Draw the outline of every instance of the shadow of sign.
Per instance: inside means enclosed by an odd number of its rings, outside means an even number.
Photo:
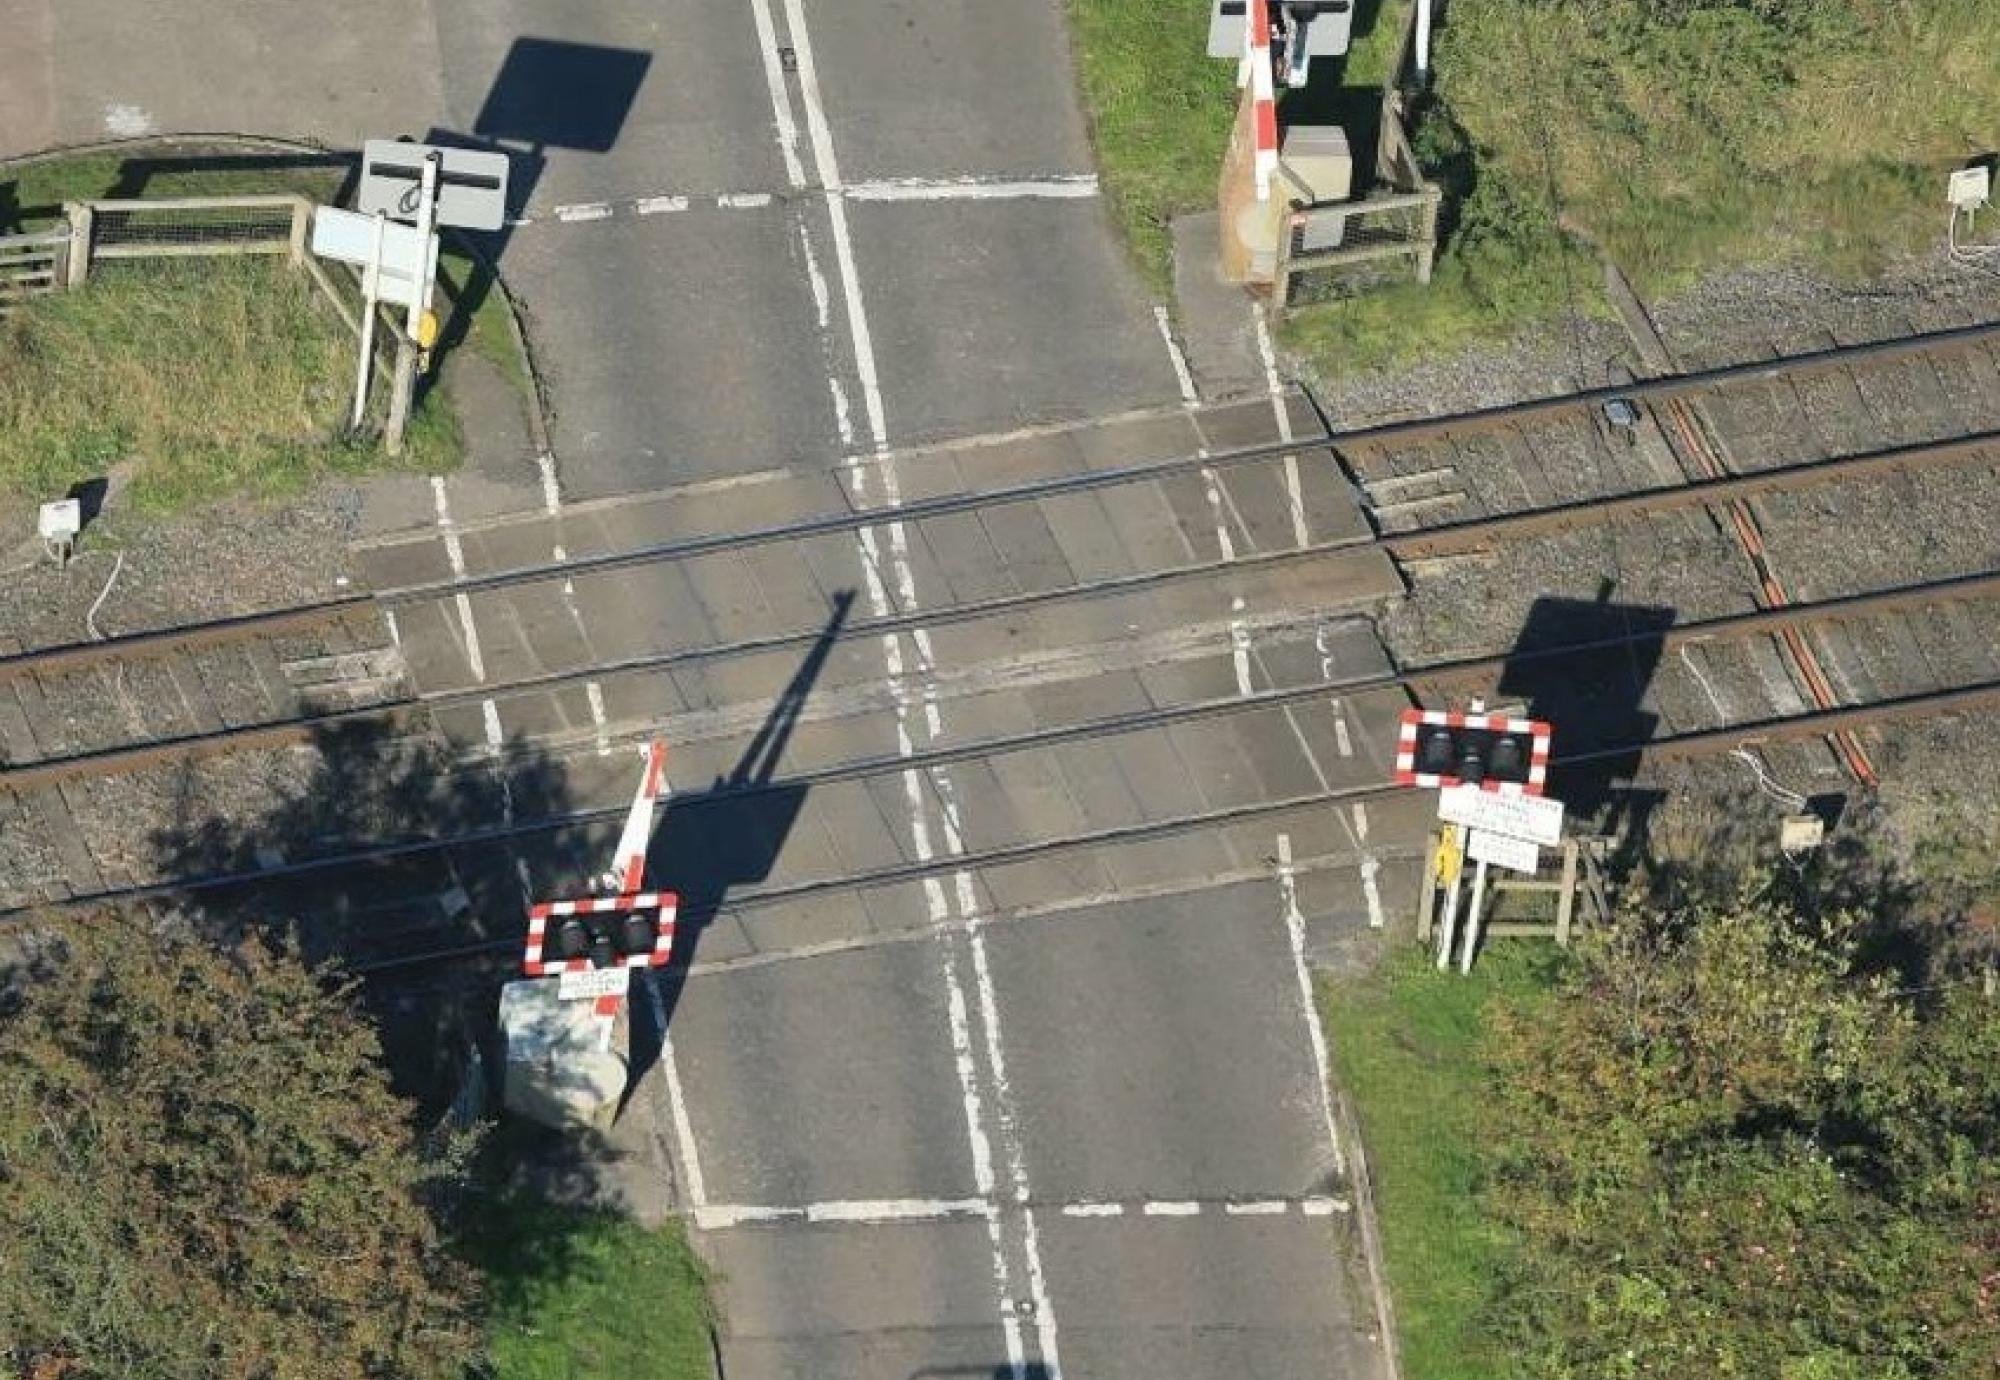
[[[470,132],[433,128],[424,135],[424,143],[506,154],[510,161],[506,226],[476,235],[449,232],[469,250],[474,263],[459,282],[439,281],[448,304],[437,349],[442,357],[464,342],[474,315],[489,293],[515,228],[511,222],[526,214],[552,149],[604,154],[614,147],[653,60],[648,52],[535,37],[516,38],[495,76]]]
[[[1629,789],[1643,755],[1636,746],[1651,738],[1660,720],[1647,703],[1663,652],[1665,634],[1677,620],[1673,608],[1611,602],[1608,586],[1597,601],[1547,596],[1536,600],[1516,637],[1497,688],[1503,703],[1524,702],[1531,717],[1552,723],[1554,762],[1548,792],[1564,801],[1574,819],[1597,817],[1604,832],[1641,831],[1652,804]],[[1534,655],[1554,648],[1600,644],[1597,650],[1560,656]],[[1581,764],[1564,766],[1564,758],[1616,750]]]
[[[625,1102],[657,1059],[703,933],[721,909],[732,888],[756,885],[769,876],[802,808],[808,787],[779,779],[778,770],[787,745],[853,604],[854,590],[837,592],[828,622],[729,773],[698,794],[672,796],[653,838],[646,872],[656,885],[678,892],[679,906],[673,956],[665,968],[645,974],[654,984],[659,1001],[634,1000],[631,1007],[630,1073]]]

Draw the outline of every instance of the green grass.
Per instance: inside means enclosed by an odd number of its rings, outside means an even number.
[[[61,219],[61,203],[118,196],[155,197],[295,193],[322,201],[330,200],[341,185],[343,174],[339,167],[312,165],[308,153],[289,163],[284,152],[260,153],[251,149],[164,141],[125,154],[64,157],[0,167],[0,234],[45,228]],[[201,166],[224,161],[231,160],[228,166]],[[253,159],[263,166],[242,166]]]
[[[1721,267],[1795,260],[1846,279],[1864,276],[1943,235],[1942,181],[1951,166],[2000,145],[2000,0],[1939,0],[1885,6],[1870,0],[1543,0],[1457,0],[1434,35],[1432,91],[1419,104],[1413,143],[1428,175],[1446,188],[1445,238],[1430,288],[1405,287],[1300,309],[1286,343],[1321,375],[1392,366],[1508,337],[1567,315],[1605,312],[1595,254],[1610,255],[1647,296],[1669,296]],[[1070,0],[1078,62],[1109,197],[1150,281],[1165,282],[1167,217],[1210,205],[1234,106],[1230,65],[1204,57],[1207,3],[1190,0],[1147,8],[1135,0]],[[1407,0],[1384,0],[1371,25],[1357,6],[1357,40],[1338,83],[1360,91],[1380,85]]]
[[[1169,225],[1173,215],[1214,207],[1223,153],[1237,102],[1233,64],[1205,56],[1209,0],[1068,0],[1080,83],[1096,143],[1102,186],[1113,216],[1154,291],[1165,293],[1171,280]]]
[[[0,493],[38,502],[126,461],[133,467],[128,503],[144,513],[171,514],[238,493],[263,498],[289,492],[325,475],[375,470],[390,462],[376,447],[337,439],[350,397],[354,344],[307,278],[273,257],[104,266],[82,290],[35,299],[0,322]],[[440,402],[414,419],[402,466],[428,471],[452,467],[459,450],[456,422]]]
[[[522,1191],[500,1196],[475,1214],[463,1250],[484,1275],[488,1302],[488,1340],[492,1380],[708,1380],[712,1370],[709,1336],[710,1310],[705,1273],[678,1222],[650,1231],[612,1213],[558,1207]]]
[[[1479,1211],[1480,1145],[1490,1129],[1491,1100],[1480,1056],[1484,1014],[1490,1002],[1535,990],[1545,982],[1552,949],[1520,940],[1493,946],[1468,978],[1435,972],[1425,954],[1413,949],[1397,954],[1376,975],[1354,981],[1321,980],[1319,998],[1337,1078],[1356,1109],[1369,1161],[1405,1375],[1414,1380],[1489,1380],[1500,1368],[1480,1324],[1510,1249],[1508,1240]]]

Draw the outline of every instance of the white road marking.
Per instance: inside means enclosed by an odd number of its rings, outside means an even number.
[[[1329,701],[1334,714],[1334,726],[1336,741],[1336,749],[1339,756],[1350,759],[1353,755],[1353,746],[1344,701],[1336,697]]]
[[[1084,174],[1022,179],[986,179],[970,177],[936,179],[910,178],[865,181],[828,188],[829,192],[855,201],[882,202],[1018,199],[1079,199],[1097,197],[1099,188],[1097,176]]]
[[[689,208],[690,202],[688,197],[683,195],[660,195],[640,198],[634,202],[634,208],[639,215],[645,216],[683,211]]]
[[[988,1197],[953,1200],[902,1199],[898,1200],[861,1200],[807,1204],[805,1219],[811,1222],[879,1223],[946,1219],[960,1217],[992,1215],[996,1210]]]
[[[1277,835],[1280,886],[1286,930],[1298,986],[1299,995],[1317,1079],[1317,1100],[1337,1171],[1344,1176],[1346,1172],[1345,1155],[1338,1132],[1331,1099],[1329,1060],[1306,957],[1306,939],[1303,915],[1299,908],[1291,842],[1288,832]]]
[[[1125,1209],[1123,1204],[1116,1202],[1078,1202],[1063,1205],[1060,1210],[1062,1215],[1073,1218],[1118,1217],[1123,1215]]]
[[[835,249],[836,267],[840,280],[871,439],[877,451],[886,448],[886,424],[867,318],[861,300],[859,279],[843,199],[830,191],[825,197]],[[785,12],[792,39],[808,137],[821,183],[826,187],[838,187],[840,177],[821,97],[801,0],[785,0]]]
[[[1229,1202],[1224,1205],[1225,1214],[1233,1216],[1257,1216],[1282,1215],[1288,1212],[1290,1206],[1286,1201],[1274,1199],[1243,1202]]]
[[[990,1196],[959,1199],[832,1200],[792,1205],[699,1203],[689,1209],[697,1227],[706,1232],[767,1225],[847,1225],[886,1226],[996,1217],[1004,1205]],[[1223,1216],[1282,1216],[1325,1217],[1352,1211],[1346,1199],[1315,1195],[1295,1199],[1283,1198],[1215,1203],[1196,1200],[1141,1200],[1134,1202],[1089,1200],[1040,1205],[1072,1220],[1117,1219],[1130,1215],[1166,1218],[1201,1217],[1218,1208]]]
[[[1291,423],[1277,369],[1273,344],[1263,312],[1253,305],[1252,312],[1259,351],[1263,364],[1275,419],[1281,440],[1288,442],[1294,438]],[[1305,513],[1300,477],[1296,454],[1287,454],[1283,461],[1296,545],[1302,548],[1310,545],[1310,535]]]
[[[402,644],[400,629],[395,613],[392,609],[384,611],[385,623],[393,646],[400,648]]]
[[[545,452],[536,456],[546,513],[552,516],[559,514],[561,506],[561,490],[553,455]]]
[[[133,138],[151,134],[157,131],[156,122],[150,113],[143,108],[134,104],[106,103],[103,112],[103,123],[106,133],[116,138]]]
[[[455,579],[464,579],[467,570],[460,537],[450,515],[446,486],[444,476],[431,476],[438,527],[442,536],[450,568]],[[483,657],[468,597],[461,592],[453,598],[459,618],[467,661],[475,679],[482,682],[486,679]]]
[[[1378,884],[1380,862],[1367,847],[1369,821],[1365,802],[1356,801],[1352,804],[1351,811],[1357,846],[1361,853],[1358,869],[1369,914],[1371,928],[1382,929],[1386,922]]]
[[[586,682],[585,692],[596,733],[597,752],[599,756],[609,756],[610,749],[607,717],[604,698],[600,682],[594,679]]]
[[[1183,350],[1173,334],[1168,311],[1164,306],[1156,304],[1153,309],[1156,324],[1169,355],[1177,380],[1184,405],[1192,409],[1199,403],[1198,395]]]
[[[716,206],[727,209],[754,209],[770,205],[773,199],[772,194],[763,192],[749,193],[717,193],[715,200]]]
[[[671,1035],[667,1032],[664,1008],[655,981],[644,981],[641,985],[646,989],[656,1022],[663,1032],[660,1060],[664,1075],[688,1203],[698,1214],[706,1203],[706,1192],[691,1120],[688,1112]]]
[[[489,697],[482,701],[482,713],[485,737],[490,749],[497,754],[504,745],[504,736],[496,702]]]
[[[1246,696],[1253,694],[1254,686],[1251,670],[1251,652],[1252,646],[1247,621],[1242,615],[1246,605],[1240,595],[1232,598],[1232,609],[1235,614],[1230,623],[1233,662],[1239,693]]]
[[[558,220],[567,223],[587,222],[607,219],[613,216],[615,210],[609,202],[595,202],[564,205],[554,207],[554,214]]]

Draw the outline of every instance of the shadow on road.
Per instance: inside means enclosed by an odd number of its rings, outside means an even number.
[[[659,1002],[634,1001],[631,1011],[630,1073],[626,1102],[658,1057],[702,935],[719,912],[732,889],[754,885],[767,878],[799,815],[808,787],[778,778],[779,765],[811,692],[852,608],[854,590],[837,592],[830,618],[729,774],[696,795],[673,795],[655,832],[647,866],[648,883],[678,892],[679,910],[673,957],[665,968],[650,973]]]

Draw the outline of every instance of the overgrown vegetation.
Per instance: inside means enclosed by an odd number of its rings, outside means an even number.
[[[492,1380],[706,1380],[712,1369],[706,1277],[678,1222],[650,1231],[608,1212],[554,1205],[527,1193],[509,1192],[487,1203],[471,1218],[465,1246],[485,1274],[489,1296],[488,1359]]]
[[[234,493],[285,493],[324,475],[380,468],[386,460],[377,446],[340,439],[352,383],[355,344],[307,279],[277,259],[243,258],[104,267],[83,290],[35,299],[0,319],[0,488],[23,499],[47,499],[128,459],[133,464],[131,503],[154,512],[181,510]],[[440,403],[415,418],[402,464],[427,471],[451,467],[460,448],[455,423]]]
[[[1447,188],[1446,239],[1431,288],[1405,287],[1300,311],[1288,341],[1324,370],[1390,365],[1509,334],[1562,313],[1602,310],[1592,255],[1601,247],[1649,294],[1671,293],[1719,266],[1797,257],[1840,275],[1864,274],[1942,234],[1941,182],[1946,169],[2000,144],[2000,0],[1947,0],[1886,4],[1862,0],[1454,0],[1435,36],[1434,87],[1416,109],[1415,147],[1429,174]],[[1162,282],[1165,217],[1209,205],[1234,106],[1230,66],[1203,55],[1208,5],[1192,0],[1138,10],[1135,0],[1071,0],[1084,92],[1096,130],[1107,190],[1147,270]],[[1316,63],[1315,80],[1360,87],[1379,81],[1377,38],[1359,43],[1347,73]],[[1356,5],[1357,32],[1388,34],[1394,6]]]
[[[1538,973],[1526,953],[1496,947],[1470,981],[1435,976],[1414,956],[1366,986],[1329,988],[1325,1000],[1340,1073],[1358,1104],[1375,1171],[1400,1328],[1412,1375],[1555,1377],[1752,1375],[1794,1380],[1969,1380],[2000,1368],[2000,1018],[1982,977],[1994,955],[1978,918],[1985,882],[1954,892],[1857,858],[1825,872],[1660,888],[1564,961]]]
[[[351,1006],[290,957],[250,942],[225,955],[202,943],[162,940],[103,917],[62,927],[66,956],[23,984],[0,1028],[0,1364],[9,1375],[120,1380],[457,1375],[478,1348],[475,1283],[442,1242],[426,1199],[447,1180],[457,1161],[419,1156],[407,1106],[392,1095],[378,1064],[375,1037]]]

